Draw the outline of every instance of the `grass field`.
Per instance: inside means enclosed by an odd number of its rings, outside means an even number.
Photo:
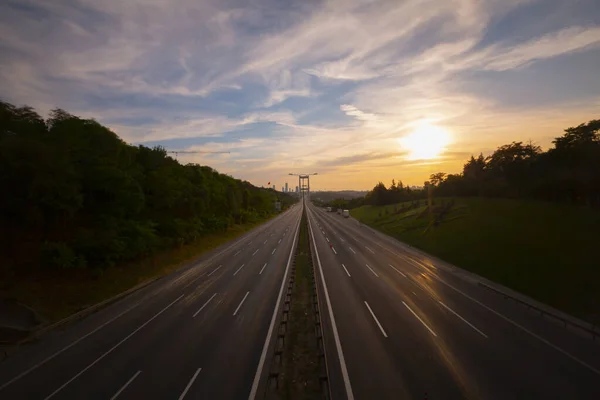
[[[559,204],[519,200],[472,198],[435,199],[436,207],[454,202],[437,226],[432,226],[423,199],[418,207],[408,208],[409,203],[378,207],[364,206],[351,211],[352,216],[364,223],[440,258],[516,290],[562,310],[596,323],[600,322],[600,211]]]
[[[108,268],[102,271],[80,270],[69,270],[62,276],[40,276],[0,277],[0,290],[5,297],[12,298],[34,309],[45,319],[49,322],[54,322],[89,306],[111,297],[151,278],[162,276],[174,271],[184,264],[217,247],[237,237],[261,223],[250,225],[235,225],[224,233],[206,236],[194,243],[175,249],[162,252],[147,259],[132,263]]]

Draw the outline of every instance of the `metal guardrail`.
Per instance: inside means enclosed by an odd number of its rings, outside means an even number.
[[[596,337],[600,337],[600,326],[594,323],[588,322],[591,327],[573,321],[551,312],[547,311],[528,302],[522,300],[490,286],[482,282],[478,282],[479,285],[506,298],[514,301],[538,312],[543,316],[547,316],[562,322],[565,327],[570,326],[574,327],[590,334],[595,342]],[[357,220],[359,227],[367,227],[374,234],[376,234],[375,230]],[[413,246],[407,245],[410,249]]]
[[[570,325],[586,332],[592,335],[592,340],[595,341],[596,337],[600,337],[600,331],[596,329],[598,327],[594,324],[590,322],[591,328],[582,324],[575,322],[554,313],[545,310],[541,308],[522,300],[508,294],[492,287],[482,282],[478,282],[479,285],[493,292],[502,296],[506,299],[510,299],[518,303],[526,306],[530,309],[532,309],[540,313],[541,316],[548,316],[560,321],[564,324],[565,328]]]

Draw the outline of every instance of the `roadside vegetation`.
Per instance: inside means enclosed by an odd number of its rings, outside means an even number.
[[[360,221],[400,240],[456,265],[530,296],[550,305],[593,322],[600,322],[600,277],[598,245],[600,238],[600,211],[568,205],[526,200],[473,198],[435,198],[434,206],[445,207],[450,206],[443,217],[438,217],[438,223],[432,223],[425,200],[385,206],[365,206],[352,210],[351,214]]]
[[[4,297],[16,300],[34,309],[49,323],[57,321],[94,304],[123,292],[145,281],[166,275],[207,252],[241,235],[247,231],[262,223],[262,221],[251,224],[232,225],[226,232],[209,234],[194,242],[173,248],[155,252],[151,256],[101,269],[78,269],[39,274],[15,274],[0,283],[0,292]]]
[[[465,164],[462,173],[455,174],[435,173],[421,190],[409,190],[399,180],[386,187],[381,181],[362,200],[362,204],[347,203],[352,215],[360,221],[454,264],[512,288],[548,304],[595,323],[600,323],[600,255],[598,251],[600,218],[600,119],[566,129],[564,135],[553,140],[554,146],[545,152],[531,143],[514,142],[500,147],[490,156],[471,157]],[[434,200],[430,210],[428,204],[429,189]]]
[[[111,131],[94,120],[80,118],[58,108],[45,120],[32,109],[0,102],[0,247],[0,296],[11,297],[37,309],[46,318],[52,320],[125,289],[144,279],[161,274],[178,264],[235,236],[275,214],[274,202],[279,199],[284,209],[295,201],[291,196],[255,186],[220,173],[209,167],[195,164],[181,165],[162,148],[129,145]]]

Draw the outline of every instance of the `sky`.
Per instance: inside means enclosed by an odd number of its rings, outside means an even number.
[[[420,185],[434,172],[458,173],[471,154],[489,154],[498,146],[515,141],[531,141],[547,149],[565,128],[600,118],[600,2],[596,0],[363,0],[299,1],[267,0],[2,0],[0,8],[0,99],[19,105],[30,105],[45,117],[51,109],[62,108],[75,115],[97,119],[129,143],[191,151],[229,151],[224,154],[178,154],[179,161],[200,163],[260,186],[298,184],[288,173],[319,173],[310,180],[312,189],[370,189],[379,181],[401,180],[408,185]]]

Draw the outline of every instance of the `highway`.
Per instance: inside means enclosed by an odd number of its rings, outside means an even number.
[[[40,341],[26,346],[0,364],[0,400],[51,399],[247,399],[264,385],[262,366],[270,362],[265,344],[275,322],[274,312],[283,291],[284,277],[288,274],[292,250],[296,244],[302,205],[297,205],[281,215],[204,256],[196,262],[135,292],[80,321],[44,335]]]
[[[600,343],[566,328],[436,266],[436,261],[349,219],[310,205],[306,207],[313,248],[331,394],[334,399],[548,399],[600,399]],[[265,388],[265,368],[270,362],[270,343],[297,235],[303,205],[299,204],[283,214],[207,254],[195,262],[171,274],[81,320],[51,332],[0,363],[0,399],[261,399]]]
[[[402,244],[376,233],[354,220],[310,206],[307,210],[314,239],[316,264],[327,361],[329,366],[330,384],[334,398],[385,399],[600,399],[600,343],[583,336],[533,312],[439,268],[426,256],[417,254]]]

